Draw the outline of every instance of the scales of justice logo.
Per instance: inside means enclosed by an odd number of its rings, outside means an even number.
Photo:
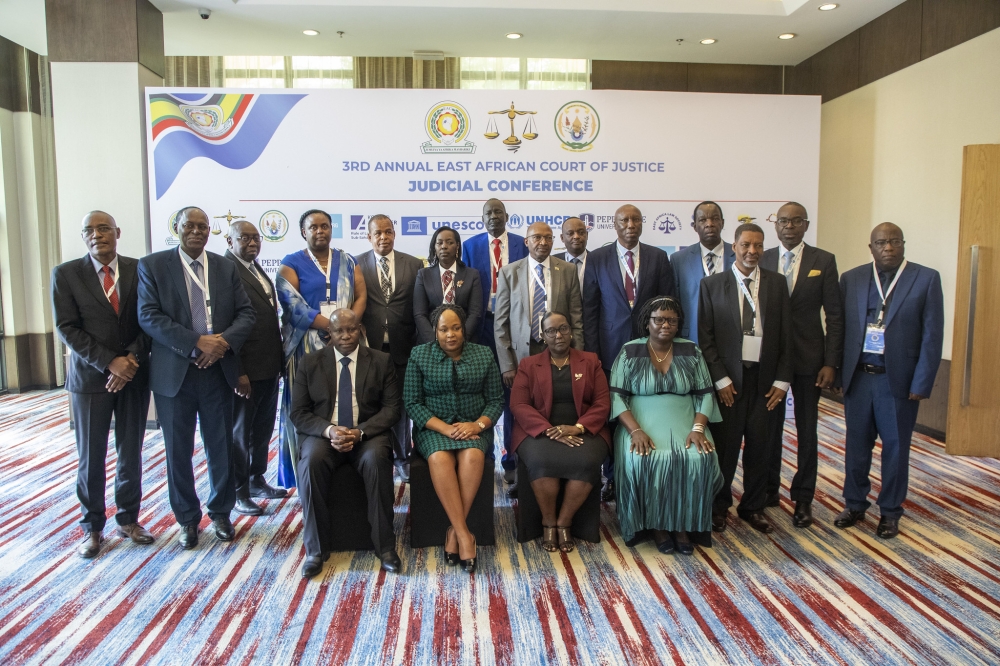
[[[179,244],[179,230],[177,225],[180,209],[168,216],[168,230],[170,234],[165,241],[168,246],[174,246]],[[244,215],[233,215],[230,209],[227,214],[213,217],[213,221],[211,224],[211,235],[219,235],[223,233],[220,222],[214,220],[226,219],[227,223],[227,227],[237,220],[247,220]]]
[[[538,137],[537,129],[531,116],[535,115],[537,111],[530,111],[516,110],[513,100],[509,109],[498,111],[489,111],[487,115],[506,115],[510,123],[510,136],[502,140],[510,152],[516,152],[522,145],[521,138],[531,141]],[[484,137],[492,141],[500,136],[495,120],[491,117],[488,121]],[[528,115],[519,139],[517,135],[514,122],[517,117],[523,115]]]
[[[563,149],[575,152],[583,152],[591,149],[600,129],[600,119],[593,107],[583,101],[572,101],[562,106],[556,114],[554,122],[556,134],[560,141]]]
[[[426,132],[430,140],[421,145],[421,152],[425,154],[439,153],[460,154],[470,154],[475,153],[476,144],[466,139],[471,128],[471,118],[466,109],[456,102],[448,101],[443,101],[432,107],[426,115],[424,124]]]

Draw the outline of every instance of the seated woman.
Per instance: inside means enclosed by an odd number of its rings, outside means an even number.
[[[452,303],[461,307],[466,313],[466,341],[477,342],[482,313],[482,294],[479,271],[465,265],[461,259],[461,239],[459,233],[450,227],[439,227],[431,237],[428,258],[429,266],[418,271],[414,289],[414,315],[417,328],[417,344],[429,343],[436,338],[429,314],[444,303]]]
[[[465,571],[474,572],[477,563],[475,537],[468,528],[466,519],[479,488],[484,469],[485,452],[493,447],[493,425],[503,408],[503,392],[498,368],[489,348],[465,341],[466,317],[463,308],[452,304],[445,304],[436,308],[430,317],[436,336],[434,341],[413,348],[406,374],[403,393],[404,405],[414,425],[414,447],[428,462],[432,483],[450,522],[445,538],[444,559],[450,564],[462,563]]]
[[[683,316],[679,302],[671,297],[659,296],[648,300],[640,312],[639,321],[649,334],[623,346],[612,368],[610,386],[612,401],[611,418],[619,419],[615,437],[615,480],[617,487],[617,510],[625,545],[634,546],[641,531],[652,530],[657,547],[663,553],[678,552],[689,556],[694,550],[689,533],[694,533],[699,543],[710,545],[713,498],[723,481],[711,434],[706,428],[708,421],[719,422],[721,418],[715,399],[712,380],[700,350],[694,342],[676,337]]]
[[[511,392],[511,410],[515,419],[511,446],[527,467],[535,497],[541,511],[543,528],[542,547],[549,552],[571,552],[575,545],[570,533],[573,517],[600,479],[602,462],[608,456],[611,439],[607,423],[610,406],[608,383],[596,354],[572,349],[573,332],[567,317],[560,313],[547,313],[542,322],[542,331],[547,350],[520,361]],[[556,503],[561,479],[567,479],[563,501],[557,516]]]
[[[296,486],[294,472],[299,458],[295,430],[289,418],[292,401],[291,391],[298,363],[303,355],[324,348],[328,339],[329,316],[339,308],[351,309],[360,320],[366,307],[367,294],[361,269],[347,252],[330,247],[332,235],[332,222],[328,212],[308,209],[300,218],[300,232],[308,248],[283,257],[275,283],[282,312],[282,334],[286,364],[279,423],[280,452],[278,474],[278,483],[287,488]]]

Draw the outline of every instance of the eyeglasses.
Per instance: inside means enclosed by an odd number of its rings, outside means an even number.
[[[261,235],[253,235],[243,234],[237,237],[240,242],[245,243],[255,242],[259,244],[261,241]]]
[[[809,222],[808,219],[800,217],[789,218],[781,217],[773,220],[779,228],[798,228]]]
[[[209,229],[209,225],[205,223],[186,222],[181,225],[181,229],[188,231],[206,231]]]
[[[680,319],[676,317],[665,317],[653,316],[649,318],[655,327],[662,327],[665,323],[671,327],[675,327],[679,325]]]
[[[554,337],[560,334],[565,336],[571,334],[571,327],[567,323],[557,328],[548,328],[543,330],[543,334],[547,337]]]
[[[900,248],[904,246],[905,242],[903,239],[897,238],[891,239],[883,239],[877,240],[872,243],[874,247],[880,250],[884,249],[886,245],[890,245],[894,248]]]
[[[98,234],[104,236],[112,233],[115,228],[107,225],[101,225],[97,227],[87,227],[82,230],[82,236],[86,238],[92,237]]]

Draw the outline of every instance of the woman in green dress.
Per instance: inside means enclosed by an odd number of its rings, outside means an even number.
[[[475,538],[467,527],[466,519],[480,485],[484,470],[485,452],[493,447],[493,426],[503,409],[503,393],[499,370],[489,348],[465,341],[465,311],[455,304],[442,304],[432,312],[430,319],[436,339],[413,348],[407,369],[403,394],[404,405],[414,424],[413,446],[428,462],[432,483],[450,522],[445,538],[444,555],[448,564],[462,564],[467,572],[475,571],[477,561]]]
[[[658,549],[663,553],[678,552],[689,556],[693,551],[692,536],[698,543],[710,545],[712,507],[713,499],[723,480],[708,423],[721,421],[708,368],[696,343],[677,337],[683,312],[678,301],[670,297],[658,296],[648,301],[641,310],[640,319],[649,335],[624,345],[612,368],[610,386],[612,400],[611,418],[619,419],[615,437],[615,480],[617,487],[617,509],[623,537],[630,547],[639,541],[641,532],[651,530]]]

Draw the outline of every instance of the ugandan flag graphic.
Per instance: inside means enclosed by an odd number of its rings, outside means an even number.
[[[229,169],[244,169],[256,161],[291,108],[306,95],[300,94],[268,93],[259,94],[218,93],[153,93],[149,98],[156,190],[156,199],[162,198],[186,163],[197,157],[205,157]]]

